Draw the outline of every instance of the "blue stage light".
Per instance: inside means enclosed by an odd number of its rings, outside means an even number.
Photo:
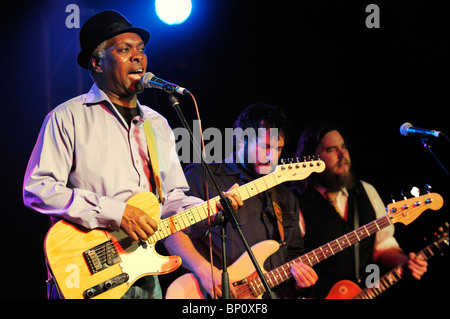
[[[169,25],[181,24],[188,18],[191,12],[192,8],[192,4],[191,0],[155,0],[155,7],[156,13],[160,20]]]

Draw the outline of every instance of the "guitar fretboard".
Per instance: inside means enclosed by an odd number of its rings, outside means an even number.
[[[403,264],[396,267],[392,270],[380,278],[380,280],[372,287],[366,288],[363,290],[356,296],[352,299],[373,299],[382,293],[395,284],[404,277],[404,264]],[[429,259],[440,252],[444,245],[448,245],[448,237],[445,237],[429,245],[419,252],[417,255],[422,257],[425,261]]]
[[[380,230],[388,226],[392,223],[388,215],[386,215],[338,238],[325,244],[314,250],[303,255],[264,274],[265,277],[271,289],[292,277],[290,269],[291,266],[296,263],[302,263],[310,265],[311,267],[341,251],[366,238]],[[254,295],[258,296],[266,291],[259,277],[256,278],[249,281],[249,285]]]
[[[219,195],[209,200],[209,210],[208,207],[208,201],[202,204],[188,209],[180,213],[167,218],[158,222],[158,230],[153,235],[149,237],[149,242],[154,243],[205,219],[208,217],[208,211],[211,216],[217,212],[216,204],[220,199]],[[275,186],[279,184],[275,176],[275,173],[273,173],[254,180],[229,192],[234,193],[239,195],[243,201]]]

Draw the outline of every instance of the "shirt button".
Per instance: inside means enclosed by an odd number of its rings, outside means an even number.
[[[142,184],[144,185],[141,187],[146,188],[147,188],[147,185],[146,184]]]
[[[139,160],[137,158],[136,163],[139,164]]]

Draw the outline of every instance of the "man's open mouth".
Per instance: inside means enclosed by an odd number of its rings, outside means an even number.
[[[134,81],[139,81],[141,78],[144,72],[144,70],[143,68],[139,68],[139,69],[134,70],[130,72],[129,73],[129,77]]]
[[[138,74],[140,76],[144,75],[143,74],[143,70],[144,72],[143,68],[138,68],[140,69],[137,69],[133,71],[130,72],[130,74]]]

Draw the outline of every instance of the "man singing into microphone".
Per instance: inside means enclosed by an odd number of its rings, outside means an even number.
[[[25,174],[23,194],[25,205],[41,213],[51,216],[53,220],[64,219],[88,229],[103,228],[117,231],[122,230],[134,241],[145,240],[156,231],[157,223],[139,208],[125,203],[131,196],[148,190],[157,195],[163,212],[178,213],[203,201],[183,194],[189,188],[175,152],[173,133],[165,118],[150,108],[139,103],[136,94],[142,90],[140,79],[147,67],[147,57],[144,51],[150,36],[149,31],[134,26],[116,11],[103,11],[90,18],[80,30],[81,51],[78,56],[78,64],[89,71],[95,83],[88,93],[74,98],[60,105],[48,114],[44,121]],[[157,276],[145,276],[125,293],[124,298],[161,298],[162,294]],[[60,297],[55,285],[50,283],[48,294],[49,298]],[[148,124],[154,136],[154,143],[147,143],[148,133]],[[243,201],[230,195],[233,205],[236,209]],[[151,148],[156,149],[156,156],[148,155]]]

